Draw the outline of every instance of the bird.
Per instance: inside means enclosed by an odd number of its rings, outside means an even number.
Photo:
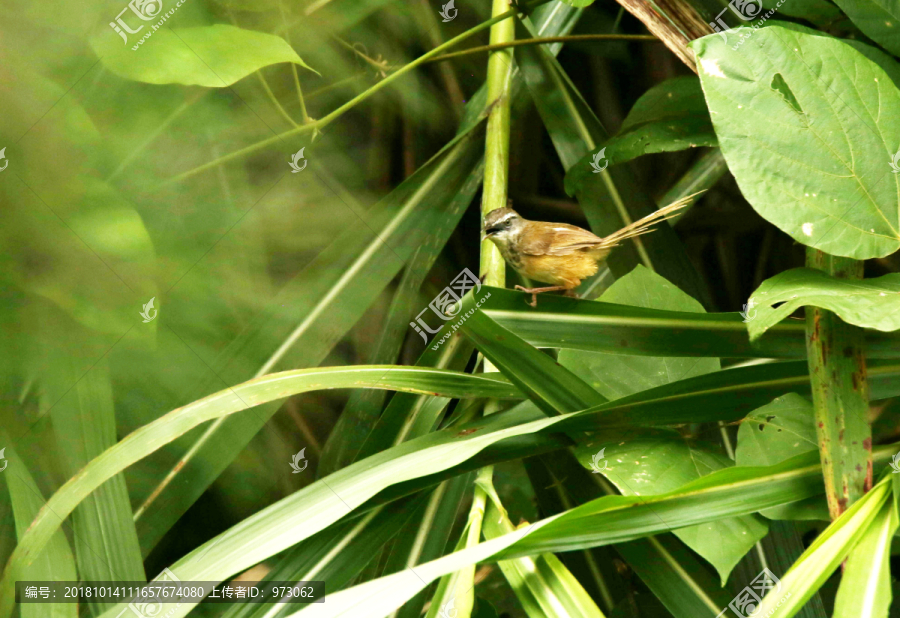
[[[538,293],[563,290],[568,296],[586,278],[596,273],[600,263],[604,261],[612,250],[623,241],[652,231],[651,226],[672,216],[678,210],[688,205],[697,194],[695,193],[670,204],[606,237],[601,238],[587,230],[570,224],[527,220],[512,209],[510,200],[508,206],[488,212],[483,218],[482,238],[491,241],[499,250],[503,258],[514,270],[531,280],[553,284],[549,286],[528,288],[516,284],[515,289],[532,295],[530,306],[536,306]]]

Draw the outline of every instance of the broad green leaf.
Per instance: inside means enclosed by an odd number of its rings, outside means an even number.
[[[600,353],[575,350],[561,350],[558,361],[590,384],[608,399],[612,400],[631,395],[637,392],[676,381],[718,371],[720,366],[718,358],[661,357]],[[639,264],[632,272],[616,281],[598,300],[606,303],[627,306],[694,313],[704,313],[702,305],[664,278]]]
[[[756,358],[806,358],[805,328],[802,322],[790,320],[773,326],[764,338],[751,342],[741,315],[737,313],[698,314],[679,311],[653,310],[542,294],[536,308],[527,307],[528,297],[520,292],[483,286],[482,290],[491,291],[491,298],[479,309],[505,328],[535,347],[573,349],[633,355]],[[899,335],[874,332],[866,332],[866,358],[894,358],[898,356]]]
[[[841,317],[843,321],[862,327],[885,331],[894,331],[900,329],[900,274],[889,274],[874,279],[852,280],[836,278],[820,270],[807,268],[795,268],[779,274],[765,281],[753,294],[748,302],[748,311],[754,311],[757,315],[748,322],[748,329],[751,340],[757,339],[771,327],[796,311],[799,307],[812,306],[828,309]]]
[[[806,388],[787,393],[748,414],[739,427],[735,452],[735,463],[739,466],[750,466],[773,465],[797,455],[819,449],[812,404],[796,393],[801,392],[811,397],[808,382]],[[830,520],[827,503],[821,496],[765,510],[760,514],[772,520]]]
[[[593,454],[608,447],[611,451],[607,459],[612,465],[602,471],[624,495],[644,495],[667,492],[715,470],[732,465],[728,459],[705,446],[687,444],[676,432],[644,431],[619,433],[598,432],[586,443],[581,444],[576,452],[585,467],[590,467]],[[669,383],[718,371],[721,366],[717,358],[674,358],[616,355],[563,349],[559,356],[559,362],[587,381],[606,397],[613,400]],[[766,531],[765,524],[754,515],[676,531],[675,535],[716,567],[724,584],[733,567]],[[657,274],[639,265],[635,270],[617,281],[600,297],[599,301],[652,309],[666,309],[703,314],[700,303]]]
[[[728,601],[728,595],[719,587],[717,573],[670,534],[661,534],[656,536],[618,544],[612,546],[665,606],[677,618],[713,618]],[[598,477],[586,470],[572,457],[558,456],[554,453],[538,458],[542,466],[531,465],[534,459],[525,462],[543,512],[550,516],[566,509],[555,506],[547,508],[547,495],[551,492],[560,496],[566,507],[587,502],[607,494],[596,481]],[[619,572],[610,568],[613,557],[600,553],[606,548],[601,547],[589,550],[597,559],[597,569],[607,567],[603,573],[608,588],[619,590],[626,582],[618,578]],[[565,499],[568,493],[572,499]],[[540,474],[545,467],[546,473]]]
[[[107,69],[125,79],[154,84],[179,84],[221,88],[229,86],[258,70],[269,65],[290,62],[311,70],[284,39],[274,35],[224,24],[174,29],[165,24],[154,31],[155,22],[145,24],[142,31],[130,37],[126,47],[122,49],[119,37],[110,30],[91,38],[91,45]]]
[[[673,430],[640,429],[598,433],[576,448],[576,454],[583,465],[606,476],[624,495],[655,495],[672,491],[710,473],[733,465],[731,461],[711,445],[687,441]],[[717,568],[723,587],[729,574],[737,563],[767,531],[767,526],[757,515],[731,518],[674,531],[675,536]]]
[[[617,165],[646,154],[676,151],[703,146],[716,146],[717,142],[698,78],[691,76],[670,79],[655,86],[642,95],[634,105],[623,122],[619,132],[599,146],[598,167],[605,164],[604,159],[611,165]],[[591,160],[595,159],[595,153],[591,153]]]
[[[575,7],[581,8],[589,6],[593,4],[594,0],[561,0],[565,3]]]
[[[774,465],[799,454],[817,450],[817,441],[812,404],[807,400],[794,393],[789,393],[749,413],[739,427],[735,452],[735,464],[739,466],[759,466]]]
[[[886,503],[865,532],[846,560],[840,586],[837,593],[833,618],[887,618],[892,600],[890,565],[891,541],[898,527],[898,517],[892,497]]]
[[[900,190],[900,176],[891,173],[891,161],[900,143],[900,93],[884,70],[851,46],[840,41],[796,26],[789,28],[771,25],[755,30],[739,28],[727,32],[727,43],[719,36],[707,36],[690,43],[697,56],[701,80],[721,148],[740,189],[757,212],[799,242],[831,254],[861,259],[886,256],[900,248],[897,195]],[[741,35],[752,33],[752,54],[732,47]]]
[[[9,493],[15,522],[16,536],[21,540],[33,519],[45,504],[40,490],[24,463],[11,445],[3,448],[5,459],[4,477]],[[77,581],[75,560],[63,530],[58,530],[23,572],[19,579],[37,581]],[[77,618],[79,605],[70,603],[55,603],[53,604],[21,604],[20,609],[21,618]],[[6,445],[10,443],[6,434],[0,433]]]

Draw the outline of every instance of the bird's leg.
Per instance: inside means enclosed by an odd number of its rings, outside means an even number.
[[[566,286],[554,286],[535,288],[527,288],[517,284],[514,289],[529,293],[532,295],[532,301],[528,304],[533,307],[536,307],[536,295],[540,293],[563,290],[567,290]]]

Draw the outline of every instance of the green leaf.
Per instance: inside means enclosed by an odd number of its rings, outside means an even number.
[[[719,586],[717,575],[707,563],[703,562],[681,542],[669,534],[661,534],[656,536],[613,545],[614,548],[672,614],[676,618],[713,618],[728,602],[729,598]],[[563,508],[547,508],[548,493],[553,492],[570,508],[572,504],[582,504],[607,494],[596,481],[598,477],[584,469],[574,458],[552,454],[524,461],[541,505],[542,512],[548,515],[559,513]],[[619,590],[625,583],[609,565],[612,560],[602,547],[584,551],[597,559],[597,569],[607,566],[603,573],[608,588]],[[537,459],[542,465],[531,465]]]
[[[21,540],[38,511],[45,506],[41,491],[21,459],[12,446],[6,446],[3,450],[6,459],[4,474],[11,502],[17,537]],[[58,530],[22,574],[20,580],[47,581],[77,581],[75,561],[64,531]],[[77,618],[79,605],[71,603],[55,603],[51,604],[21,604],[21,618]],[[2,434],[4,444],[9,444],[8,436]]]
[[[483,397],[508,398],[518,391],[494,375],[482,377],[436,369],[358,366],[302,370],[271,374],[225,390],[173,411],[132,433],[97,457],[58,490],[42,510],[18,545],[0,582],[0,616],[5,616],[11,604],[11,585],[33,558],[35,551],[39,551],[59,527],[62,517],[67,517],[81,501],[109,479],[129,466],[205,421],[224,416],[297,393],[326,388],[382,388],[457,397]],[[342,515],[346,513],[346,507],[341,505]]]
[[[753,294],[748,302],[748,311],[758,310],[757,316],[748,321],[748,329],[751,340],[757,339],[771,327],[804,306],[814,306],[829,310],[840,316],[845,322],[862,327],[885,331],[894,331],[900,329],[900,274],[889,274],[874,279],[850,280],[837,278],[817,269],[797,268],[781,273],[765,281]]]
[[[770,591],[759,605],[757,611],[764,615],[777,611],[778,617],[789,618],[794,615],[826,580],[863,537],[867,537],[873,525],[883,525],[880,515],[890,501],[891,485],[888,479],[884,479],[855,503],[821,533],[787,573],[781,579],[780,585]],[[853,594],[860,595],[859,589],[854,589]],[[860,581],[857,576],[852,576],[856,583]],[[865,596],[874,601],[879,597]],[[878,601],[883,602],[883,594]]]
[[[167,24],[154,31],[152,24],[147,23],[139,36],[132,34],[124,50],[119,43],[119,37],[109,30],[91,39],[91,46],[106,68],[122,78],[153,84],[179,84],[221,88],[229,86],[264,67],[285,62],[293,63],[315,72],[302,60],[285,40],[274,35],[223,24],[185,28],[170,28]]]
[[[460,313],[463,331],[475,345],[498,369],[524,392],[542,410],[550,416],[580,410],[595,405],[605,403],[606,399],[582,380],[549,357],[502,328],[478,309],[472,295],[468,295],[463,301]],[[491,292],[486,292],[482,300],[489,300]]]
[[[746,416],[739,428],[735,453],[735,463],[739,466],[758,466],[773,465],[797,455],[818,450],[818,445],[813,408],[808,400],[793,392],[776,398],[771,402],[755,410]],[[761,515],[774,520],[813,520],[830,521],[827,503],[820,496],[810,499],[761,511]],[[803,394],[811,396],[808,382]]]
[[[465,550],[453,553],[438,560],[330,595],[320,607],[306,613],[321,618],[361,618],[383,616],[435,579],[470,564],[488,560],[501,560],[553,551],[566,551],[634,539],[674,527],[695,524],[746,513],[758,506],[770,506],[823,492],[818,454],[811,453],[768,468],[731,468],[713,473],[668,494],[645,497],[607,496]],[[873,490],[849,509],[844,515],[857,513],[869,503],[883,504],[888,492]],[[888,449],[880,449],[877,457],[883,461],[889,456]],[[857,529],[854,521],[846,528]],[[806,599],[815,591],[809,590]]]
[[[835,602],[833,618],[888,618],[892,597],[890,567],[891,541],[898,527],[898,516],[893,498],[888,500],[847,558]]]
[[[600,450],[609,450],[606,461],[612,464],[602,473],[625,495],[657,494],[672,490],[712,471],[732,465],[730,460],[701,445],[689,444],[676,433],[668,431],[638,430],[621,432],[598,432],[588,442],[580,444],[576,452],[585,467],[590,469],[593,455]],[[562,350],[558,361],[584,379],[606,397],[613,400],[670,383],[719,371],[720,365],[718,358],[655,357],[618,355],[570,350]],[[766,532],[766,526],[754,515],[677,531],[675,535],[715,566],[723,583],[736,563]],[[668,281],[641,265],[615,283],[598,299],[603,302],[653,309],[667,309],[695,313],[704,313],[701,305]]]
[[[640,97],[629,112],[617,134],[601,145],[600,156],[591,155],[591,160],[597,159],[599,166],[603,166],[603,158],[607,160],[609,165],[617,165],[646,154],[676,151],[702,146],[716,146],[717,142],[699,80],[691,75],[667,80],[653,87]]]
[[[336,590],[350,583],[376,556],[379,549],[399,532],[410,519],[421,514],[427,495],[421,494],[374,509],[358,517],[351,517],[314,535],[285,552],[261,581],[289,581],[320,580],[327,581],[327,590]],[[283,609],[284,604],[270,603],[234,603],[221,618],[267,618],[274,610]]]
[[[576,350],[561,350],[558,361],[590,384],[608,399],[613,400],[668,383],[717,371],[721,368],[718,358],[660,357],[601,353]],[[694,313],[704,313],[702,305],[664,278],[639,264],[632,272],[616,281],[598,300],[602,302],[626,306]]]
[[[900,6],[889,0],[836,0],[835,2],[838,6],[864,34],[893,54],[896,55],[900,54]]]
[[[355,219],[303,272],[279,291],[278,302],[272,302],[217,356],[209,381],[197,388],[193,397],[201,397],[220,388],[223,380],[233,384],[253,377],[245,368],[255,364],[257,376],[284,367],[315,366],[324,360],[330,350],[360,318],[402,268],[404,262],[423,246],[440,250],[454,229],[481,183],[481,150],[483,146],[483,123],[475,123],[367,212],[365,221]],[[166,453],[181,482],[167,485],[138,521],[138,531],[145,554],[241,452],[256,433],[277,410],[280,403],[258,408],[255,414],[224,419],[208,440],[199,447],[197,439],[186,440]],[[179,463],[184,453],[198,448],[195,458],[201,465],[184,466]]]
[[[742,192],[757,212],[796,240],[830,254],[861,259],[886,256],[900,248],[897,193],[900,189],[900,176],[891,173],[891,160],[900,143],[900,94],[885,71],[850,45],[807,29],[772,25],[756,30],[740,28],[727,32],[727,43],[719,36],[706,36],[691,43],[698,59],[699,73],[720,146]],[[753,54],[732,47],[740,36],[752,33]]]
[[[579,582],[553,553],[545,553],[535,557],[523,557],[498,562],[499,566],[523,607],[528,618],[568,618],[572,616],[587,618],[604,618],[603,614]],[[486,510],[483,528],[485,539],[490,540],[512,532],[515,528],[501,504],[491,500]]]
[[[773,465],[800,454],[818,449],[812,404],[807,400],[794,393],[789,393],[748,414],[739,427],[735,452],[735,463],[739,466],[760,466]]]
[[[677,432],[670,430],[637,429],[614,432],[600,432],[576,448],[576,454],[584,467],[598,470],[611,481],[623,495],[655,495],[669,492],[710,473],[734,465],[727,457],[718,453],[713,445],[686,441]],[[754,544],[767,533],[767,525],[757,516],[749,516],[725,519],[701,525],[675,530],[673,534],[717,568],[723,586],[732,569]]]
[[[598,351],[627,355],[757,358],[805,358],[805,327],[801,321],[785,321],[770,328],[766,337],[751,342],[741,314],[735,313],[698,314],[679,311],[653,310],[542,294],[535,309],[527,306],[529,297],[520,292],[482,286],[492,294],[490,300],[480,309],[500,325],[535,347]],[[896,334],[866,332],[866,358],[897,358],[900,339]]]
[[[792,0],[788,2],[783,0],[779,3],[775,0],[765,0],[761,3],[766,10],[777,9],[779,14],[805,19],[814,24],[824,26],[841,17],[841,11],[833,4],[825,0]]]

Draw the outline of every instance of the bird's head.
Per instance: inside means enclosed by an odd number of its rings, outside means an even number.
[[[490,240],[499,247],[504,247],[515,237],[519,234],[525,224],[525,220],[515,211],[510,208],[506,207],[493,210],[484,217],[483,226],[483,237]]]

